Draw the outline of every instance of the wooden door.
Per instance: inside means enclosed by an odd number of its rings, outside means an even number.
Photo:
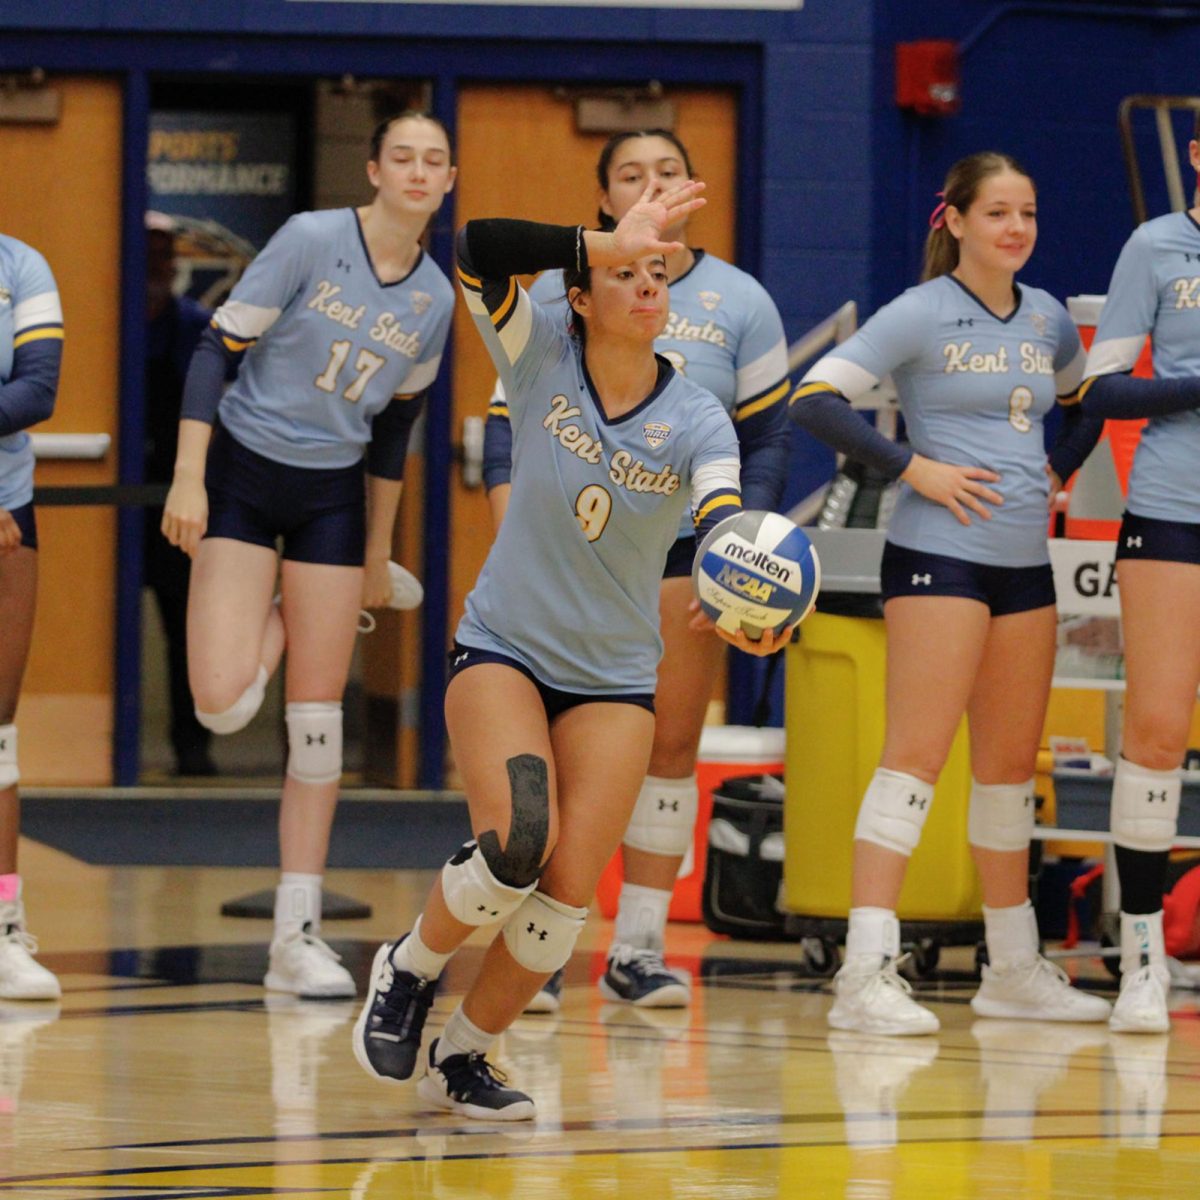
[[[50,432],[106,432],[114,441],[102,462],[39,462],[35,478],[37,486],[114,484],[117,480],[122,98],[119,83],[103,78],[51,78],[46,85],[61,93],[61,119],[55,124],[0,123],[0,230],[34,246],[47,258],[60,289],[66,334],[63,369],[55,413],[39,430]],[[39,512],[39,599],[32,651],[17,716],[21,739],[21,771],[25,783],[108,784],[111,780],[115,610],[116,516],[112,507],[42,508]]]
[[[507,216],[566,224],[596,221],[599,188],[594,167],[607,135],[581,134],[575,131],[573,105],[546,85],[478,86],[461,90],[458,123],[460,173],[456,193],[456,225],[476,217]],[[680,90],[669,93],[677,108],[676,132],[688,149],[697,175],[706,181],[708,205],[693,218],[689,231],[690,243],[732,260],[735,236],[736,98],[730,91]],[[457,473],[452,488],[452,534],[449,627],[452,632],[492,542],[491,523],[484,490],[465,488]],[[459,303],[454,328],[454,437],[461,441],[462,421],[469,416],[484,417],[496,372],[463,304]]]

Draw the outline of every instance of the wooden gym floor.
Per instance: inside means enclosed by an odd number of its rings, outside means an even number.
[[[66,991],[61,1005],[0,1004],[0,1198],[191,1200],[208,1197],[524,1199],[842,1197],[864,1200],[958,1197],[1190,1197],[1200,1195],[1200,997],[1175,992],[1173,1032],[1159,1037],[1112,1036],[1105,1028],[974,1020],[968,951],[946,951],[940,980],[919,987],[944,1022],[937,1038],[893,1040],[829,1032],[825,984],[799,968],[797,947],[736,945],[691,925],[671,927],[671,960],[693,971],[698,983],[691,1011],[651,1013],[605,1002],[593,985],[610,927],[593,917],[570,965],[561,1014],[523,1019],[502,1041],[500,1061],[540,1106],[537,1124],[502,1128],[423,1111],[410,1087],[386,1087],[362,1074],[348,1047],[356,1003],[300,1003],[261,991],[268,925],[219,917],[221,900],[273,884],[269,870],[91,867],[29,842],[21,854],[32,927]],[[431,872],[331,872],[330,886],[373,903],[374,918],[325,928],[362,984],[377,942],[406,928],[432,878]],[[430,1024],[442,1024],[478,962],[479,947],[468,946],[452,966]],[[1101,987],[1110,981],[1093,961],[1082,972]]]

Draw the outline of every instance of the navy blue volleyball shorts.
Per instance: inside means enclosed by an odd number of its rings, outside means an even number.
[[[209,450],[206,472],[209,512],[206,537],[223,537],[275,549],[277,540],[283,538],[283,557],[292,561],[359,567],[364,564],[366,527],[364,470],[362,462],[343,468],[303,468],[275,462],[240,444],[227,430],[217,425]]]
[[[9,510],[21,534],[21,545],[35,551],[38,547],[36,520],[34,507],[32,502],[25,505]]]
[[[654,693],[623,693],[599,695],[576,693],[552,687],[542,682],[519,660],[496,652],[465,646],[456,641],[448,655],[449,669],[447,683],[460,673],[474,666],[490,663],[504,665],[520,672],[534,684],[541,698],[549,721],[572,708],[591,703],[625,703],[644,708],[654,714]]]
[[[1123,517],[1116,548],[1116,560],[1135,559],[1179,562],[1190,564],[1200,564],[1200,524],[1189,523],[1149,518],[1126,512]]]
[[[979,601],[987,605],[992,616],[1002,616],[1056,605],[1056,596],[1052,570],[1049,563],[1031,567],[1005,567],[975,563],[953,557],[917,551],[886,542],[881,565],[882,596],[885,601],[902,596],[957,596]]]

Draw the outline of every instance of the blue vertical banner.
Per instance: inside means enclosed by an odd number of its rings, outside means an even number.
[[[151,113],[147,169],[148,206],[174,221],[181,289],[211,308],[223,300],[248,263],[296,208],[296,121],[289,113],[221,112],[162,110]]]

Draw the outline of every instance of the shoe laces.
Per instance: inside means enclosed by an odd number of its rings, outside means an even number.
[[[9,924],[0,935],[0,941],[20,946],[30,955],[36,955],[38,951],[38,941],[36,937],[26,931],[21,924]]]
[[[373,1011],[381,1026],[395,1027],[400,1037],[407,1037],[413,1030],[421,1027],[433,1001],[437,982],[406,972],[399,972],[405,978],[399,978],[389,953],[384,959],[381,984],[376,997]]]
[[[626,945],[620,945],[614,949],[609,958],[610,964],[616,964],[626,969],[627,973],[643,981],[658,976],[667,976],[673,980],[677,979],[666,966],[662,953],[658,950],[646,948],[636,948]]]
[[[1019,967],[1017,970],[1026,976],[1034,986],[1044,991],[1072,987],[1070,978],[1061,967],[1039,954],[1028,966]]]
[[[341,956],[336,952],[324,941],[312,931],[311,922],[306,922],[297,929],[289,930],[279,941],[280,945],[290,948],[301,944],[334,962],[341,962]]]
[[[460,1102],[481,1091],[504,1091],[509,1078],[504,1071],[488,1061],[485,1056],[476,1050],[465,1054],[452,1055],[435,1064],[446,1080],[448,1094]]]
[[[911,1001],[913,988],[909,981],[899,974],[898,967],[910,956],[906,954],[894,959],[885,959],[879,968],[870,973],[862,986],[863,999],[872,999],[876,997],[886,998],[888,1002],[894,1004],[900,1001]]]

